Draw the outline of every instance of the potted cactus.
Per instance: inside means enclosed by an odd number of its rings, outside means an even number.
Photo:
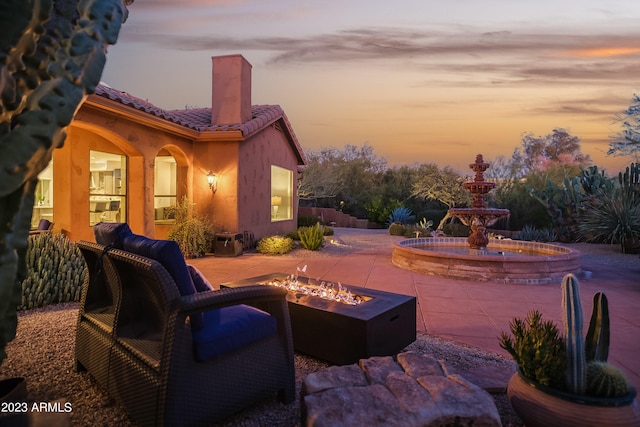
[[[582,335],[583,322],[578,280],[570,273],[562,281],[562,300],[564,335],[560,333],[553,321],[544,322],[539,312],[531,311],[526,319],[514,319],[510,326],[513,337],[502,331],[499,345],[510,353],[518,365],[519,371],[513,375],[509,382],[507,392],[510,404],[527,427],[546,426],[640,426],[640,409],[636,400],[636,392],[619,369],[607,362],[609,350],[610,330],[608,303],[605,293],[595,293],[593,300],[593,310],[586,335]]]

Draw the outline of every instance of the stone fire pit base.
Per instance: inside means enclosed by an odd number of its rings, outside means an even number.
[[[501,426],[500,417],[491,394],[455,374],[448,374],[444,364],[431,357],[412,352],[405,352],[393,357],[375,357],[360,360],[359,364],[330,367],[308,375],[303,382],[301,393],[302,424],[306,426],[323,427],[350,426],[440,426],[445,425],[468,426]]]

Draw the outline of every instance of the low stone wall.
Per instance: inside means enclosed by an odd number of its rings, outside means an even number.
[[[359,365],[333,366],[308,375],[303,382],[301,396],[302,425],[318,427],[351,426],[365,426],[370,427],[395,425],[408,427],[415,426],[501,426],[501,420],[493,398],[488,392],[469,382],[459,375],[447,373],[445,366],[433,358],[413,352],[404,352],[394,357],[375,357],[360,360]]]
[[[325,222],[327,224],[335,223],[335,226],[340,227],[369,229],[377,228],[381,228],[378,224],[371,222],[366,219],[360,219],[330,208],[308,207],[298,207],[298,215],[305,215],[314,216]]]

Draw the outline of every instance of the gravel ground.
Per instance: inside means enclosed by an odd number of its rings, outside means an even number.
[[[0,378],[21,376],[27,378],[28,402],[69,402],[72,406],[72,411],[69,415],[72,426],[132,426],[123,409],[107,396],[86,372],[76,373],[74,367],[74,349],[75,331],[78,309],[78,303],[65,303],[19,313],[18,335],[7,347],[8,358],[2,364]],[[410,345],[407,349],[445,360],[453,369],[480,366],[490,364],[500,369],[514,370],[513,362],[502,357],[435,337],[419,335],[418,340]],[[299,414],[300,406],[299,400],[289,405],[282,405],[275,397],[258,404],[225,421],[221,426],[300,426]],[[297,390],[299,396],[301,380],[308,374],[330,365],[316,359],[296,354],[295,358]],[[495,394],[495,398],[504,426],[521,426],[521,422],[512,411],[504,394]]]

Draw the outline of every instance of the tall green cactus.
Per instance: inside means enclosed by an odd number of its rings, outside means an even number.
[[[597,292],[593,298],[593,309],[588,330],[586,337],[585,352],[587,362],[594,361],[606,362],[608,358],[610,339],[610,325],[608,305],[608,301],[606,295],[601,292]]]
[[[586,363],[584,339],[582,335],[583,320],[579,289],[579,285],[576,277],[572,274],[568,274],[563,278],[562,285],[562,301],[564,328],[568,362],[567,375],[567,387],[570,392],[577,394],[584,394],[586,391]]]
[[[640,186],[640,164],[631,163],[629,167],[626,168],[624,173],[620,172],[618,178],[620,186],[624,189],[638,187]]]
[[[79,250],[74,243],[62,234],[42,233],[34,236],[30,236],[26,255],[27,267],[27,275],[22,282],[22,298],[18,310],[37,308],[54,303],[74,301],[79,301],[83,282],[86,272],[86,264]]]
[[[72,120],[77,108],[87,94],[94,92],[99,82],[105,62],[107,45],[115,43],[122,23],[133,0],[5,0],[0,3],[0,326],[0,363],[6,356],[5,345],[14,338],[17,324],[16,307],[20,294],[20,281],[25,275],[24,255],[32,212],[37,175],[45,168],[52,156],[52,151],[64,143],[65,135],[64,129]]]

